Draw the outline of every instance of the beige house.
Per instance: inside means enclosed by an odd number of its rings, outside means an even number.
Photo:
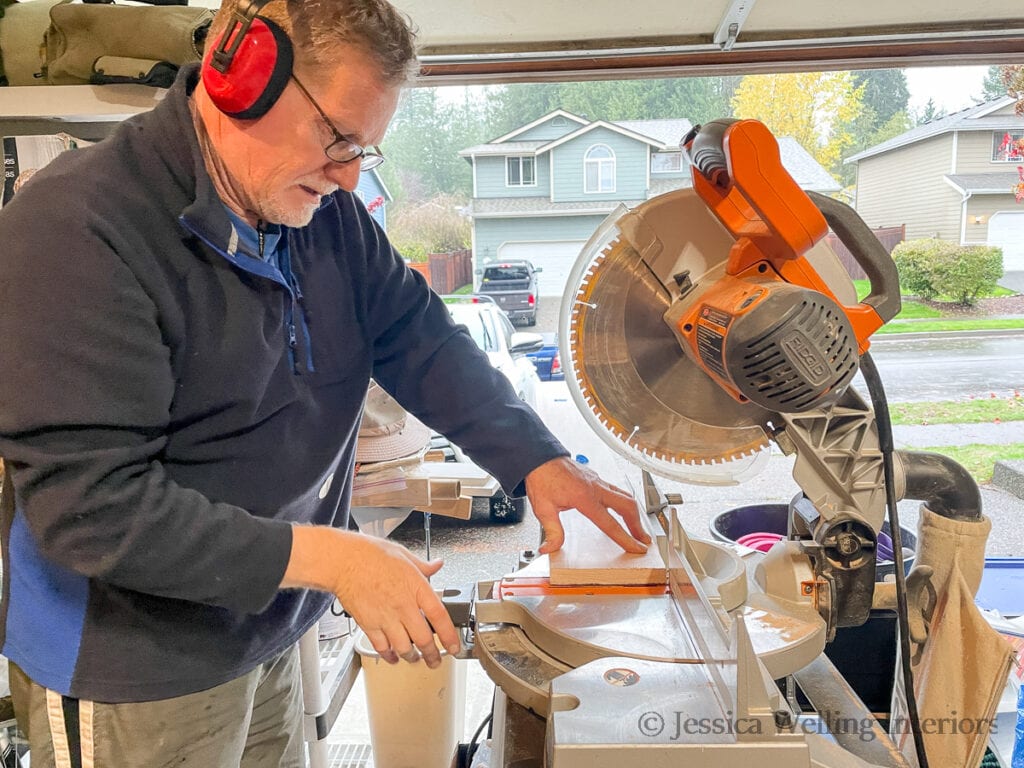
[[[857,166],[855,208],[871,227],[906,225],[906,239],[935,237],[965,244],[989,244],[1003,247],[1004,271],[1024,271],[1024,202],[1016,203],[1012,188],[1019,179],[1018,166],[1024,165],[1024,153],[1012,148],[1012,142],[1024,138],[1024,117],[1014,114],[1014,99],[1007,97],[975,106],[918,127],[846,159]]]

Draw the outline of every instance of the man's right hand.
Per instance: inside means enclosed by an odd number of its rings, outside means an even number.
[[[376,651],[387,661],[395,664],[400,658],[412,662],[421,656],[431,668],[438,666],[441,660],[433,635],[437,634],[444,648],[454,655],[461,650],[458,633],[440,599],[426,580],[443,566],[442,560],[425,562],[394,542],[323,526],[297,526],[293,527],[292,552],[280,588],[306,587],[332,592],[365,633]]]

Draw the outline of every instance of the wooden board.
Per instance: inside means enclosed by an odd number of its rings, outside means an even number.
[[[566,539],[562,548],[549,556],[550,583],[554,586],[591,585],[634,585],[663,584],[666,580],[666,567],[657,547],[652,544],[644,555],[638,555],[626,553],[578,511],[570,510],[561,514]]]

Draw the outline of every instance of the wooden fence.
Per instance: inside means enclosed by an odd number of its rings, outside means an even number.
[[[471,250],[466,249],[448,253],[429,254],[429,281],[433,290],[439,294],[449,294],[461,287],[473,283],[472,262]]]
[[[835,234],[830,231],[825,239],[853,279],[866,279],[867,276],[856,261],[853,255],[839,239]],[[905,239],[905,224],[897,227],[884,227],[873,229],[873,232],[885,248],[887,252],[891,253],[894,247]]]

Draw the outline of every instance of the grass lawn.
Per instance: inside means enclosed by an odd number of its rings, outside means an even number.
[[[941,309],[904,297],[901,312],[891,321],[875,333],[888,334],[981,330],[1007,330],[1024,328],[1024,319],[945,316]],[[870,283],[866,280],[854,280],[858,299],[863,299],[870,291]],[[995,291],[979,298],[995,297],[1013,295],[1013,292],[998,285]]]
[[[954,319],[932,319],[914,320],[903,322],[902,312],[896,319],[881,327],[875,334],[883,335],[907,333],[924,333],[979,330],[1008,330],[1024,328],[1024,318],[976,318]]]
[[[941,446],[924,448],[923,450],[942,454],[951,458],[965,468],[978,483],[984,484],[991,483],[995,462],[999,460],[1015,460],[1024,459],[1024,443],[1012,443],[995,445],[975,444],[960,446]]]
[[[916,402],[906,403],[891,403],[889,409],[893,425],[950,424],[973,423],[993,423],[1024,420],[1024,396],[1018,395],[1006,398],[977,398],[961,401]]]

